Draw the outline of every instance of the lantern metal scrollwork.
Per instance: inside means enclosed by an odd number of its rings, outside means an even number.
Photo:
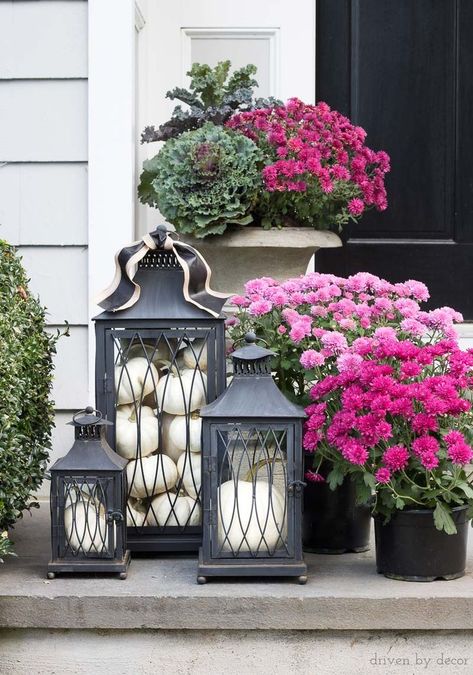
[[[130,555],[125,546],[125,534],[126,477],[124,470],[126,463],[108,445],[103,432],[111,423],[101,418],[102,414],[90,407],[74,415],[70,423],[75,429],[75,441],[68,454],[57,460],[51,468],[51,496],[52,558],[48,565],[48,578],[54,578],[57,573],[94,572],[117,573],[122,579],[126,578]]]
[[[301,584],[307,582],[306,566],[303,560],[301,539],[302,481],[302,420],[305,416],[303,409],[288,401],[278,389],[271,376],[271,361],[274,353],[256,344],[255,334],[247,334],[247,346],[233,352],[234,375],[229,387],[218,399],[201,410],[203,430],[203,502],[204,520],[203,543],[200,552],[197,581],[204,584],[211,576],[296,576]]]
[[[200,408],[212,401],[224,390],[226,382],[224,316],[220,311],[227,297],[210,291],[208,284],[210,269],[194,249],[171,239],[165,228],[159,229],[119,253],[118,260],[122,260],[121,283],[110,288],[104,312],[96,317],[96,403],[116,425],[108,434],[110,444],[127,462],[128,493],[127,506],[127,543],[131,551],[197,551],[202,539],[201,482],[201,431]],[[137,273],[130,279],[126,276],[133,260],[138,265]],[[206,300],[213,306],[210,312]]]

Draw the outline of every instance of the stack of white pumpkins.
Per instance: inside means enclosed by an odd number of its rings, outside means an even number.
[[[127,525],[132,527],[153,526],[189,526],[201,524],[201,513],[199,496],[201,481],[201,421],[198,411],[206,402],[207,371],[207,350],[204,342],[196,340],[182,349],[172,364],[165,349],[140,344],[127,350],[125,365],[115,367],[115,381],[117,402],[116,417],[116,451],[129,461],[126,469],[128,482]]]
[[[66,545],[76,552],[79,551],[86,554],[101,554],[107,551],[108,543],[108,529],[105,511],[102,501],[91,486],[85,484],[74,487],[70,490],[66,498],[64,516],[64,526],[66,537]]]

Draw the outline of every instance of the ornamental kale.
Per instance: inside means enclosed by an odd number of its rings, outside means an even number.
[[[202,128],[184,133],[177,138],[169,140],[154,158],[145,162],[138,191],[141,201],[159,209],[162,215],[182,233],[189,233],[201,238],[211,234],[222,234],[230,222],[246,226],[252,219],[250,214],[261,185],[260,170],[261,166],[260,153],[255,144],[244,136],[207,122]]]
[[[263,227],[281,226],[286,223],[311,226],[321,230],[334,226],[340,230],[350,221],[357,222],[365,211],[374,206],[380,211],[386,209],[387,202],[384,178],[390,168],[388,155],[383,151],[375,152],[364,145],[366,133],[361,127],[355,126],[345,117],[322,102],[314,106],[293,98],[286,105],[245,112],[236,112],[225,125],[239,131],[255,142],[264,154],[265,164],[262,173],[265,188],[256,207]]]
[[[375,493],[374,512],[388,520],[397,508],[431,508],[437,528],[449,533],[456,532],[451,513],[452,507],[468,504],[473,513],[473,486],[467,466],[473,458],[472,412],[473,350],[463,351],[458,346],[454,323],[462,320],[461,314],[447,307],[426,311],[421,310],[419,303],[429,299],[428,288],[416,280],[393,284],[368,273],[359,273],[347,278],[313,273],[280,284],[267,277],[247,282],[245,296],[235,296],[232,301],[239,309],[236,317],[230,319],[232,339],[236,339],[249,330],[253,330],[277,352],[274,367],[279,387],[297,401],[308,406],[303,448],[314,457],[313,470],[306,473],[307,480],[321,481],[320,467],[325,460],[333,467],[326,479],[333,490],[349,474],[354,477],[359,502],[368,502]]]
[[[166,141],[171,138],[176,138],[183,132],[199,128],[209,121],[217,125],[223,125],[228,118],[237,111],[248,110],[281,103],[273,98],[253,100],[253,90],[258,84],[253,77],[257,70],[255,66],[250,64],[236,71],[229,77],[231,62],[227,60],[219,63],[213,69],[207,64],[194,63],[190,71],[186,73],[191,79],[190,88],[186,89],[177,87],[165,95],[172,100],[177,99],[188,105],[188,109],[184,109],[179,105],[175,107],[171,119],[157,129],[153,126],[146,127],[142,134],[141,142]]]

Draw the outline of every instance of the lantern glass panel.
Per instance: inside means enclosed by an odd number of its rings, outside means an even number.
[[[128,483],[127,524],[135,534],[196,533],[201,532],[201,422],[198,411],[206,402],[215,398],[218,390],[216,359],[216,327],[192,328],[188,327],[134,330],[115,328],[109,330],[113,342],[114,408],[109,418],[115,416],[114,445],[117,452],[128,460],[127,473]]]
[[[109,510],[108,505],[113,503],[113,493],[114,481],[112,477],[68,476],[59,479],[59,491],[56,506],[57,512],[56,516],[62,536],[59,537],[59,558],[114,558],[116,537],[114,521],[107,517]]]
[[[215,477],[211,488],[212,508],[217,511],[213,520],[211,550],[213,558],[288,558],[293,556],[293,523],[290,516],[293,512],[288,486],[293,472],[294,434],[292,426],[264,423],[260,424],[239,424],[212,425],[212,436],[213,462],[217,471],[210,473]]]

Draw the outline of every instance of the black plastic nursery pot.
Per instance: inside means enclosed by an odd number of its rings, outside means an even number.
[[[383,524],[383,517],[375,516],[376,555],[377,572],[389,578],[407,581],[433,581],[437,579],[451,580],[463,576],[465,571],[469,520],[467,516],[467,506],[454,507],[452,514],[458,533],[450,535],[436,529],[433,517],[433,511],[429,509],[397,511],[388,523]]]
[[[304,506],[302,526],[303,550],[307,552],[329,554],[337,554],[368,551],[370,544],[370,530],[371,518],[369,505],[356,505],[355,485],[351,477],[347,476],[342,484],[334,490],[330,489],[326,482],[312,483],[308,482],[304,490]],[[319,472],[324,476],[328,474],[331,468],[329,464],[323,463]],[[305,468],[309,470],[312,466],[312,455],[305,455]]]

